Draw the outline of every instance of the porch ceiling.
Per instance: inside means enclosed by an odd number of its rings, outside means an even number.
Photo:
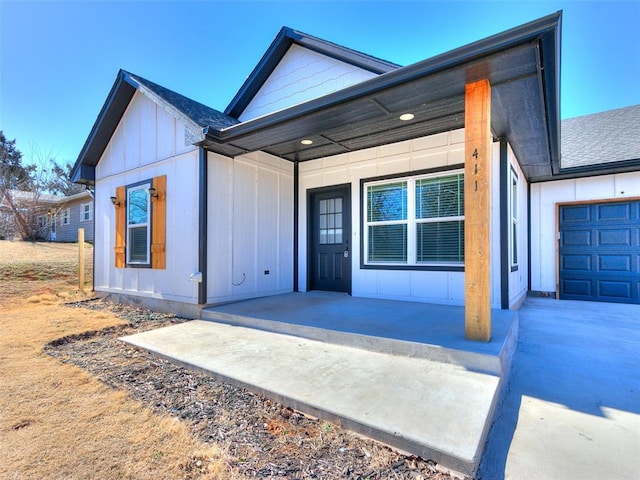
[[[291,161],[305,161],[433,134],[464,127],[464,84],[488,77],[492,86],[492,128],[494,137],[508,139],[521,163],[526,177],[532,180],[548,177],[558,168],[559,117],[558,104],[559,52],[559,13],[517,28],[419,63],[395,70],[341,91],[256,119],[207,133],[204,145],[209,149],[226,155],[261,150]],[[415,119],[406,122],[398,119],[402,113],[414,113]],[[312,145],[301,145],[301,139],[312,139]]]

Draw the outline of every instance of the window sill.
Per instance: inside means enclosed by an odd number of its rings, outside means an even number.
[[[464,265],[404,265],[382,264],[361,264],[360,268],[364,270],[387,270],[410,271],[436,271],[440,272],[444,271],[449,272],[464,272],[465,268]]]

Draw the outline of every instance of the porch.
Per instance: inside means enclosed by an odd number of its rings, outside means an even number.
[[[401,301],[354,297],[343,293],[319,291],[305,292],[266,297],[205,308],[201,313],[201,319],[299,337],[332,344],[348,346],[382,353],[427,359],[464,366],[468,370],[499,375],[507,366],[517,339],[517,312],[507,310],[492,310],[492,338],[490,342],[465,341],[465,326],[464,307]]]
[[[201,319],[128,337],[123,340],[192,368],[203,370],[220,379],[262,394],[290,407],[326,420],[338,422],[347,428],[403,451],[436,461],[449,468],[470,475],[475,475],[495,409],[506,381],[518,334],[518,312],[492,310],[493,338],[488,344],[464,340],[464,307],[459,307],[350,297],[346,294],[312,292],[280,295],[208,308],[202,311]]]

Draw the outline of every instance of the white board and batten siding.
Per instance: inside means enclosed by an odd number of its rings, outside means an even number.
[[[300,199],[299,222],[302,227],[299,232],[299,286],[301,291],[307,290],[307,229],[307,190],[341,184],[351,184],[352,248],[352,296],[426,302],[455,305],[464,305],[464,272],[360,269],[361,247],[361,206],[363,201],[360,180],[398,174],[407,174],[424,170],[464,164],[464,129],[449,132],[307,162],[300,163]],[[499,217],[497,213],[499,206],[499,145],[495,144],[492,151],[494,156],[492,172],[492,217],[491,234],[493,239],[499,239]],[[492,251],[492,307],[500,308],[499,242],[491,242],[495,246]]]
[[[623,173],[531,184],[531,290],[539,292],[556,292],[556,251],[557,231],[556,204],[568,202],[591,202],[596,201],[640,197],[640,172]]]
[[[185,145],[185,125],[138,91],[129,105],[96,168],[95,222],[95,291],[123,294],[190,303],[197,303],[197,285],[189,281],[190,275],[198,271],[198,149],[190,145]],[[115,268],[114,250],[115,226],[115,209],[110,200],[119,186],[128,185],[155,177],[165,174],[167,179],[166,246],[166,269],[134,268]]]
[[[262,152],[256,152],[232,158],[208,152],[208,258],[207,303],[218,303],[290,292],[293,288],[293,163]]]
[[[375,77],[376,74],[341,61],[326,56],[295,44],[293,44],[240,116],[240,121],[245,121],[255,118],[323,96],[369,79]]]
[[[510,231],[508,240],[509,258],[509,280],[509,308],[518,307],[526,297],[528,290],[528,273],[529,269],[528,248],[529,237],[528,232],[528,183],[510,146],[508,146],[507,152],[509,172],[505,172],[509,180],[508,185],[508,230],[512,227],[512,220],[510,206],[513,201],[512,197],[511,182],[512,176],[514,173],[517,179],[516,193],[516,231],[517,265],[512,264],[512,235]]]

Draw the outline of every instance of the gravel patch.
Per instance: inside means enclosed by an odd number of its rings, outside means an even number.
[[[203,441],[220,445],[229,455],[232,467],[247,477],[285,479],[383,479],[438,480],[454,478],[432,462],[415,457],[402,455],[371,440],[364,439],[344,429],[338,424],[311,418],[247,390],[218,381],[206,374],[186,369],[119,341],[119,337],[186,321],[172,314],[162,314],[133,306],[93,299],[67,305],[95,310],[107,310],[127,321],[126,325],[61,338],[46,345],[44,351],[64,362],[81,367],[111,387],[125,391],[157,412],[174,416],[189,424],[195,434]]]

